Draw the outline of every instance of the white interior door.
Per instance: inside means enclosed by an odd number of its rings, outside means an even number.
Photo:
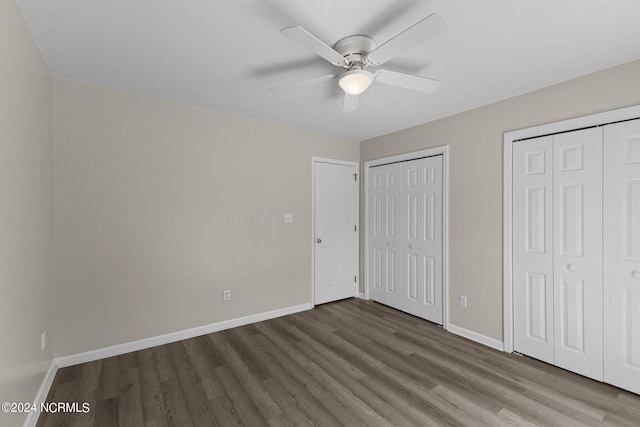
[[[314,303],[319,304],[356,296],[358,291],[357,272],[357,220],[358,186],[356,165],[346,164],[337,164],[315,161],[314,168]]]
[[[554,357],[553,288],[553,137],[548,136],[515,142],[513,149],[513,301],[514,323],[514,350],[552,364]]]
[[[603,373],[602,242],[602,128],[598,127],[554,135],[554,169],[553,174],[554,202],[553,236],[554,246],[554,361],[555,365],[591,378],[602,381]]]
[[[605,338],[604,365],[604,381],[640,394],[640,119],[608,126],[605,130],[605,158],[604,192],[605,196],[604,261],[605,274],[604,279],[604,334]]]
[[[439,324],[443,324],[442,270],[442,156],[435,156],[403,163],[401,193],[403,201],[402,217],[407,220],[401,223],[399,228],[403,238],[401,242],[404,246],[401,269],[406,274],[399,276],[405,283],[403,287],[405,294],[404,311]]]
[[[513,255],[514,349],[519,352],[598,380],[603,379],[602,296],[602,128],[592,128],[516,142],[513,149]]]
[[[443,180],[442,155],[372,167],[369,170],[370,191],[369,196],[369,275],[371,279],[370,298],[374,300],[433,322],[443,325]]]
[[[371,281],[370,298],[376,301],[398,308],[402,307],[404,302],[404,295],[397,286],[402,280],[398,275],[404,273],[396,267],[399,259],[398,250],[399,246],[398,225],[399,220],[398,211],[398,192],[400,177],[400,163],[386,165],[370,168],[369,172],[370,194],[369,200],[370,226],[370,236],[369,240],[371,260],[369,264]]]

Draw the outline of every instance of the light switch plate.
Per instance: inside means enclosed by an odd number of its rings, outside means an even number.
[[[467,297],[465,296],[460,296],[459,299],[459,305],[464,308],[467,308],[468,304]]]
[[[290,224],[293,223],[293,213],[284,213],[284,223]]]

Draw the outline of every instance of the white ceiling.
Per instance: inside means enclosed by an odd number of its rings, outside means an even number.
[[[420,124],[640,58],[640,1],[404,0],[78,0],[16,0],[54,76],[270,121],[357,141]],[[267,88],[335,72],[334,67],[279,34],[280,28],[299,24],[329,45],[350,34],[366,34],[380,44],[434,11],[441,15],[451,27],[447,33],[387,63],[385,68],[442,80],[441,88],[429,95],[375,83],[361,98],[356,113],[342,114],[342,94],[335,81],[273,94]]]

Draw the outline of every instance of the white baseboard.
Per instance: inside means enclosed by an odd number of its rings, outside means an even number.
[[[357,297],[360,299],[366,299],[365,296],[366,295],[362,292],[360,292]]]
[[[53,381],[58,368],[56,361],[52,360],[51,364],[47,372],[35,397],[34,402],[37,408],[40,408],[41,404],[45,402]],[[40,412],[37,410],[28,413],[23,425],[23,427],[35,427],[37,423]]]
[[[193,328],[152,337],[130,342],[62,357],[55,359],[56,365],[60,368],[93,361],[114,356],[195,337],[249,324],[308,310],[314,307],[311,303],[298,305],[261,313],[214,323]]]
[[[500,351],[504,351],[504,346],[503,342],[486,336],[454,325],[450,323],[447,326],[447,330],[450,332],[463,337],[479,343],[495,349]]]

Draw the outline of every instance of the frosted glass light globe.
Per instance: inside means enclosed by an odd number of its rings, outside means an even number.
[[[339,85],[348,95],[359,95],[366,91],[373,81],[373,74],[365,70],[352,70],[345,72],[340,78]]]

